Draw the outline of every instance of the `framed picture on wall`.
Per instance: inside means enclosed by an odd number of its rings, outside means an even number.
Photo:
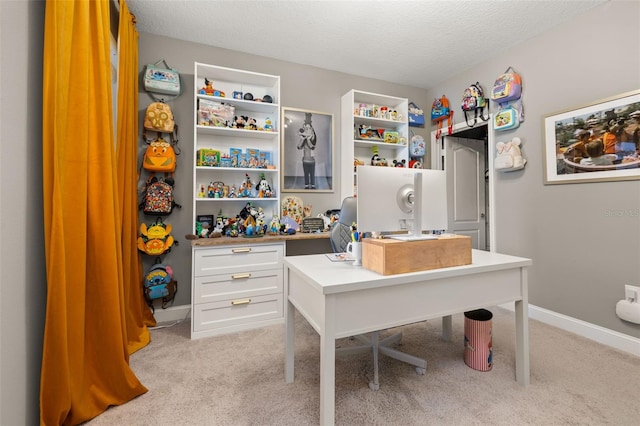
[[[294,108],[283,107],[281,117],[282,122],[281,151],[281,180],[282,192],[334,192],[334,160],[333,114]]]
[[[544,145],[544,184],[582,183],[590,182],[640,179],[640,91],[633,91],[602,100],[577,108],[554,113],[543,117]]]

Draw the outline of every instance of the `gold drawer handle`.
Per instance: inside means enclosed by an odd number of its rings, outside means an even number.
[[[249,278],[251,277],[251,273],[245,273],[241,274],[238,274],[232,275],[232,279],[242,279]]]
[[[232,253],[244,253],[251,252],[251,248],[249,247],[245,248],[240,248],[232,249]]]
[[[248,304],[251,303],[251,299],[243,299],[241,300],[235,300],[231,301],[231,305],[235,306],[240,305]]]

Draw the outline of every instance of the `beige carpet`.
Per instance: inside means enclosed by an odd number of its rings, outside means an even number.
[[[494,306],[493,332],[494,366],[490,372],[475,371],[465,365],[463,359],[463,314],[454,316],[454,334],[451,343],[440,340],[441,324],[439,320],[403,327],[402,350],[428,359],[427,373],[418,376],[412,366],[381,356],[380,389],[372,392],[367,384],[372,376],[371,357],[366,355],[341,356],[336,363],[336,425],[635,425],[640,424],[640,359],[536,321],[530,320],[531,384],[526,388],[515,383],[513,313]],[[301,316],[296,322],[296,359],[294,384],[284,382],[284,325],[272,326],[261,329],[192,341],[189,337],[189,321],[171,327],[152,331],[152,343],[131,357],[131,366],[149,392],[121,406],[111,408],[87,424],[92,425],[315,425],[319,423],[319,337]]]

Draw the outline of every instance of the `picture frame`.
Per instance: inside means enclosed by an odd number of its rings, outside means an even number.
[[[640,89],[607,98],[576,108],[556,112],[543,117],[543,128],[544,142],[543,146],[544,184],[562,184],[630,180],[640,179]]]
[[[281,192],[334,192],[334,152],[333,114],[305,109],[282,107],[281,158]]]

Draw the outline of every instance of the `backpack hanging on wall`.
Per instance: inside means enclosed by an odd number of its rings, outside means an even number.
[[[173,208],[181,208],[181,206],[175,202],[173,193],[174,185],[174,179],[170,177],[160,178],[150,175],[146,182],[142,199],[139,207],[146,215],[168,215],[172,213]]]
[[[142,163],[142,167],[146,170],[153,172],[158,172],[173,173],[176,168],[176,153],[171,143],[165,141],[162,137],[158,137],[155,141],[149,142],[144,154]]]
[[[498,112],[494,115],[493,124],[493,128],[498,131],[514,129],[518,127],[520,123],[524,121],[524,110],[522,100],[522,80],[520,75],[510,66],[506,71],[497,78],[492,89],[491,96],[492,101],[498,104]]]
[[[164,224],[161,217],[159,217],[148,227],[144,222],[140,226],[140,235],[137,240],[137,245],[139,250],[149,255],[158,256],[171,250],[172,245],[177,245],[178,243],[170,234],[173,227],[169,224]]]
[[[167,98],[166,94],[173,99],[180,95],[181,91],[181,84],[180,75],[177,70],[170,67],[164,59],[162,59],[153,64],[147,64],[143,78],[145,90],[155,99],[162,99]]]
[[[173,271],[171,267],[162,263],[158,256],[155,263],[148,270],[143,279],[143,292],[148,305],[154,310],[153,300],[162,299],[162,308],[164,309],[170,305],[173,301],[177,292],[177,282],[173,278]]]
[[[477,82],[467,87],[463,93],[461,105],[465,118],[466,123],[470,127],[474,127],[479,117],[483,121],[487,121],[489,117],[484,117],[484,109],[486,106],[488,111],[488,104],[487,100],[484,96],[483,90],[478,82]],[[470,123],[466,112],[474,112],[473,122]]]
[[[502,104],[510,101],[519,99],[521,97],[522,87],[522,82],[521,77],[511,66],[495,80],[491,93],[491,99],[498,104]]]
[[[150,130],[165,133],[174,133],[175,122],[173,113],[169,105],[163,102],[153,102],[148,106],[146,110],[143,124],[145,130]]]
[[[448,134],[451,135],[453,127],[453,111],[450,107],[449,101],[444,94],[441,98],[438,98],[433,101],[431,111],[431,120],[435,122],[437,126],[436,139],[439,139],[441,134],[444,121],[447,120],[448,122]]]

